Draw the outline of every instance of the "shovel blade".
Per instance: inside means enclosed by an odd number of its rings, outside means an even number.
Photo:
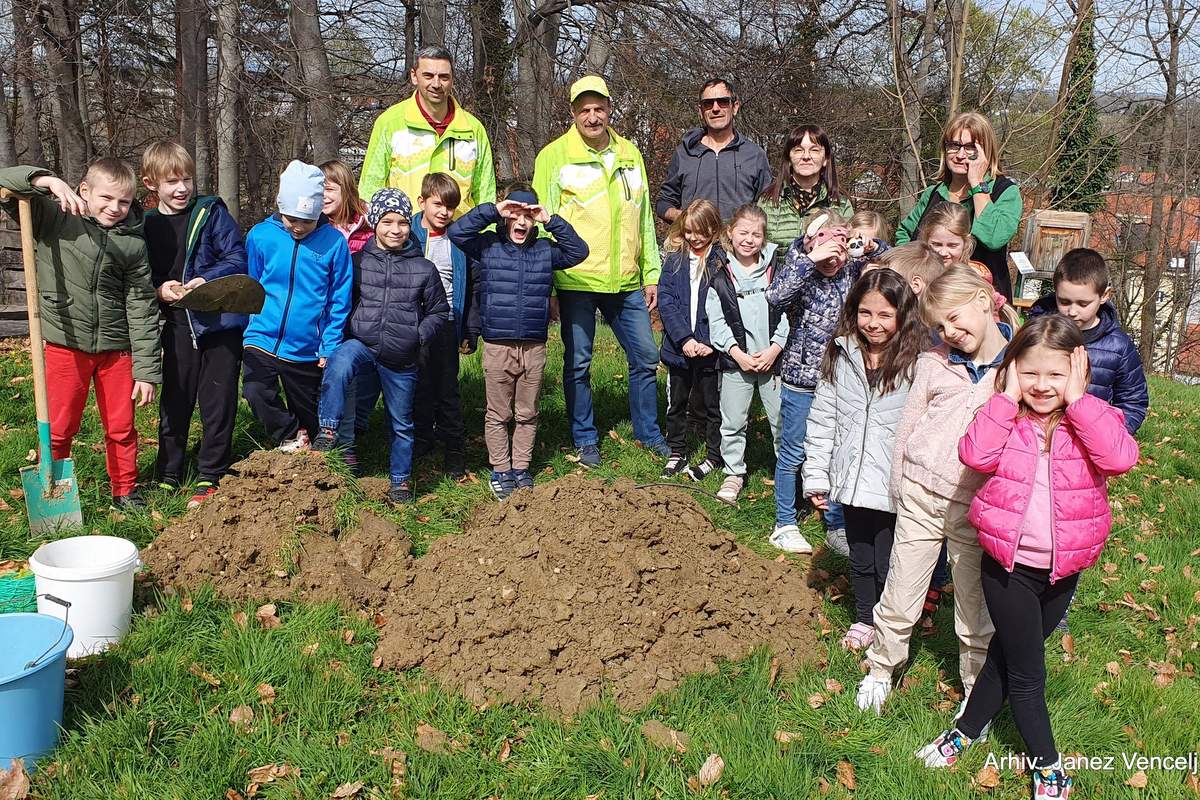
[[[38,534],[53,533],[68,529],[82,527],[83,522],[78,488],[72,458],[52,461],[52,480],[49,486],[44,484],[37,465],[22,467],[20,471],[31,533]]]

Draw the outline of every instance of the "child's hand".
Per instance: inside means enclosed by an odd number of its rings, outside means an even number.
[[[1003,393],[1019,405],[1022,395],[1015,358],[1009,365],[1006,371],[1005,380],[1005,388]]]
[[[182,293],[185,294],[207,282],[203,277],[195,277],[182,286]]]
[[[549,299],[549,308],[548,323],[557,323],[560,319],[559,302],[557,296],[551,296]]]
[[[170,280],[163,283],[158,289],[158,296],[160,300],[166,303],[174,303],[183,297],[185,293],[183,285],[178,281]]]
[[[475,352],[476,346],[475,341],[471,339],[463,339],[460,345],[460,354],[469,355]]]
[[[814,494],[809,498],[815,508],[821,511],[827,512],[829,508],[828,500],[826,494]]]
[[[532,214],[534,221],[540,224],[547,224],[550,220],[550,214],[541,204],[527,206],[527,210]]]
[[[58,200],[61,209],[65,213],[77,216],[88,216],[88,210],[86,202],[62,179],[51,175],[43,175],[36,178],[30,183],[35,187],[46,189]]]
[[[1088,381],[1089,358],[1085,347],[1081,345],[1076,347],[1070,358],[1071,362],[1070,371],[1064,393],[1064,400],[1069,405],[1080,399],[1086,392]]]
[[[142,381],[136,381],[130,398],[140,407],[148,405],[153,401],[155,394],[155,384]]]
[[[815,263],[819,263],[841,259],[846,254],[846,248],[844,244],[831,238],[814,248],[808,253],[808,257]]]
[[[696,357],[705,357],[710,355],[714,352],[713,348],[706,344],[699,342],[694,342],[696,351]]]
[[[522,211],[529,207],[525,204],[514,200],[503,200],[496,205],[497,212],[502,218],[509,219],[514,218]]]
[[[730,355],[738,365],[741,370],[745,372],[757,372],[757,361],[751,356],[747,354],[736,346],[730,350]]]
[[[319,368],[324,369],[327,363],[327,357],[320,357],[317,362]]]
[[[759,365],[758,371],[764,373],[769,372],[772,368],[782,349],[778,344],[772,344],[765,349],[754,355]]]

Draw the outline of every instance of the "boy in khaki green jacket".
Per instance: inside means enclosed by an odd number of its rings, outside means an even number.
[[[44,340],[53,458],[69,458],[74,435],[78,432],[90,388],[94,382],[98,408],[105,433],[106,461],[115,509],[140,509],[146,506],[137,489],[137,433],[134,421],[134,401],[141,407],[154,401],[155,385],[161,382],[161,350],[157,325],[158,312],[143,235],[143,213],[134,200],[136,177],[130,165],[116,158],[100,158],[91,164],[77,194],[67,183],[41,168],[18,166],[0,170],[0,187],[32,196],[31,204],[37,252],[38,299]],[[15,200],[2,204],[11,217],[17,214]]]

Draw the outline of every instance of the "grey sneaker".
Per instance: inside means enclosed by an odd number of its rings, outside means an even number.
[[[579,463],[583,466],[589,468],[597,467],[601,465],[602,459],[598,444],[590,444],[578,447]]]
[[[845,558],[849,558],[849,550],[845,528],[834,528],[828,530],[826,534],[826,545],[837,554]]]

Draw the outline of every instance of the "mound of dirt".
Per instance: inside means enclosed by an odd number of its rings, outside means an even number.
[[[682,490],[636,488],[630,481],[607,484],[573,475],[518,493],[503,505],[487,504],[478,509],[462,535],[438,538],[424,557],[412,560],[408,536],[392,522],[362,509],[353,528],[339,531],[334,508],[348,487],[315,455],[262,451],[242,461],[213,498],[172,525],[142,554],[159,583],[190,589],[208,581],[231,600],[332,600],[381,612],[384,621],[377,653],[385,667],[403,670],[419,666],[451,688],[462,689],[472,700],[538,698],[548,707],[570,716],[594,703],[607,685],[623,707],[638,708],[691,673],[714,670],[718,659],[739,659],[766,643],[786,668],[816,652],[813,616],[821,603],[800,569],[759,556],[716,529],[697,502]]]
[[[210,581],[221,596],[234,600],[283,600],[336,601],[349,605],[379,607],[398,578],[401,586],[409,571],[411,540],[395,524],[366,510],[359,510],[357,527],[344,533],[337,528],[335,505],[347,488],[342,478],[329,470],[322,458],[310,453],[286,454],[275,451],[257,451],[236,465],[237,476],[225,479],[218,494],[171,525],[141,555],[161,584],[191,588]]]
[[[769,644],[786,668],[815,652],[814,616],[820,601],[799,569],[758,556],[716,528],[690,494],[663,488],[639,489],[627,480],[609,484],[568,476],[479,509],[462,536],[443,536],[413,566],[413,579],[405,591],[391,593],[383,613],[387,621],[377,653],[386,665],[400,670],[419,666],[478,701],[492,694],[511,700],[532,695],[568,716],[594,703],[607,684],[622,707],[638,708],[691,673],[715,670],[715,659],[740,659],[762,644]]]

